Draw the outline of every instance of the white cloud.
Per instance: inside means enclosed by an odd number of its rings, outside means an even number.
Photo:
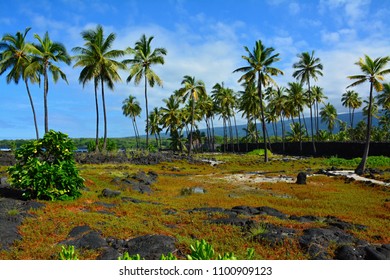
[[[291,2],[288,7],[289,7],[289,10],[290,14],[295,15],[299,14],[299,13],[301,9],[300,5],[296,2]]]

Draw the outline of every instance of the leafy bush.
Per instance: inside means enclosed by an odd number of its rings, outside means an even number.
[[[116,151],[117,149],[117,143],[111,139],[108,138],[106,144],[106,151],[112,152],[110,151]],[[94,152],[96,147],[96,145],[95,140],[91,140],[93,141],[88,142],[87,146],[88,152]],[[104,139],[100,139],[98,148],[100,152],[103,150],[103,145]]]
[[[67,247],[62,246],[62,249],[60,253],[59,254],[59,259],[62,260],[78,260],[77,254],[76,254],[74,246],[70,246],[66,248]]]
[[[265,152],[265,150],[263,149],[256,149],[254,150],[253,150],[247,153],[247,155],[253,155],[264,156]],[[272,156],[272,154],[268,149],[267,152],[268,156]]]
[[[334,157],[331,157],[325,161],[327,165],[337,167],[352,168],[357,167],[361,160],[361,158],[347,159],[346,159]],[[373,168],[384,167],[388,167],[390,164],[390,157],[380,156],[369,156],[367,160],[367,167]]]
[[[79,176],[73,154],[75,149],[73,142],[63,133],[50,130],[42,139],[31,141],[23,145],[15,152],[16,164],[7,169],[11,177],[11,185],[15,188],[24,190],[23,196],[28,199],[61,200],[69,200],[77,198],[81,195],[79,189],[83,187],[83,179]]]
[[[118,260],[145,260],[138,254],[137,254],[130,256],[128,252],[125,252],[122,256],[118,257]]]

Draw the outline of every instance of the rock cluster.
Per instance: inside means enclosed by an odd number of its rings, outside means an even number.
[[[263,206],[259,207],[241,206],[237,206],[230,209],[218,208],[195,208],[188,211],[191,212],[204,212],[212,214],[216,212],[226,214],[227,218],[209,219],[209,223],[228,224],[242,227],[242,229],[246,236],[250,235],[252,239],[266,245],[273,246],[282,246],[289,240],[297,240],[303,252],[307,253],[311,259],[323,260],[326,259],[339,259],[350,260],[363,259],[390,260],[390,244],[373,244],[355,237],[347,231],[354,230],[367,230],[366,226],[357,224],[349,223],[333,216],[324,217],[287,215],[273,208]],[[302,231],[275,225],[270,223],[264,223],[260,224],[252,219],[255,215],[267,215],[276,217],[283,220],[291,220],[303,223],[309,223],[318,222],[324,224],[324,227],[314,227],[306,229]]]

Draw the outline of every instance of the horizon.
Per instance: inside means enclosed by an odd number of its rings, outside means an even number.
[[[359,74],[360,70],[354,63],[366,54],[373,58],[390,55],[390,38],[386,32],[389,28],[390,1],[348,0],[291,1],[283,0],[268,0],[262,1],[250,0],[238,1],[172,0],[151,2],[139,1],[112,1],[108,3],[99,0],[88,2],[75,0],[47,1],[41,0],[0,2],[0,35],[13,34],[31,27],[26,40],[34,42],[33,33],[42,36],[47,30],[51,39],[64,44],[72,56],[71,48],[84,45],[80,33],[99,24],[103,26],[106,37],[111,31],[117,34],[113,47],[120,50],[133,45],[142,35],[153,36],[152,47],[165,47],[168,52],[165,65],[152,68],[164,81],[164,87],[148,88],[149,112],[155,107],[161,107],[162,99],[167,98],[179,87],[184,75],[189,75],[204,81],[208,94],[215,83],[222,83],[236,91],[241,90],[237,75],[231,72],[245,64],[241,56],[245,54],[244,45],[252,50],[256,40],[262,40],[266,47],[273,47],[281,59],[275,66],[284,71],[285,75],[274,78],[281,87],[292,81],[293,63],[298,61],[297,54],[313,50],[324,66],[323,75],[314,84],[323,88],[328,101],[335,106],[339,115],[348,111],[341,104],[341,96],[351,82],[346,76]],[[77,82],[81,68],[75,68],[71,65],[58,64],[67,76],[69,85],[60,79],[57,84],[49,80],[49,128],[64,132],[72,138],[95,138],[95,115],[93,86],[90,82],[83,87]],[[35,139],[31,109],[23,83],[7,84],[5,80],[6,72],[0,78],[0,90],[2,97],[0,108],[0,139]],[[130,119],[123,116],[121,108],[123,100],[130,94],[135,95],[142,109],[141,118],[136,118],[140,132],[145,130],[145,111],[142,85],[138,86],[125,82],[129,73],[121,72],[122,82],[115,84],[115,92],[106,89],[108,138],[134,137]],[[40,136],[43,136],[43,89],[35,85],[30,85],[35,105]],[[366,100],[369,88],[368,83],[354,89]],[[238,118],[237,125],[246,124],[246,119]],[[215,126],[221,126],[222,122],[216,118]],[[100,130],[102,136],[102,120]]]

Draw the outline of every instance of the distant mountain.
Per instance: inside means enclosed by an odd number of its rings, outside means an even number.
[[[355,112],[354,117],[354,127],[360,121],[365,119],[362,112]],[[244,129],[246,129],[246,125],[238,125],[237,128],[239,137],[243,137],[247,134]],[[339,120],[348,124],[349,126],[349,113],[339,114],[338,117]],[[224,134],[223,127],[215,127],[215,136],[223,136]],[[306,123],[309,134],[311,130],[310,123],[310,117],[305,117],[305,119],[301,120],[303,125],[305,120]],[[274,136],[273,128],[271,123],[266,125],[269,136]],[[285,123],[286,133],[291,131],[290,126],[292,120],[286,120]],[[319,119],[319,128],[322,130],[327,130],[327,124],[321,122],[321,119]],[[282,126],[280,120],[277,124],[277,130],[278,136],[281,136]],[[339,123],[336,123],[335,127],[333,131],[335,133],[339,132]],[[373,118],[373,126],[378,126],[378,119]],[[261,133],[261,123],[258,123],[257,125],[259,133]],[[233,126],[233,131],[234,137],[236,134],[235,129]],[[206,132],[206,129],[200,129],[200,132]],[[315,123],[317,118],[313,118],[313,123]],[[295,121],[298,122],[298,120]]]

